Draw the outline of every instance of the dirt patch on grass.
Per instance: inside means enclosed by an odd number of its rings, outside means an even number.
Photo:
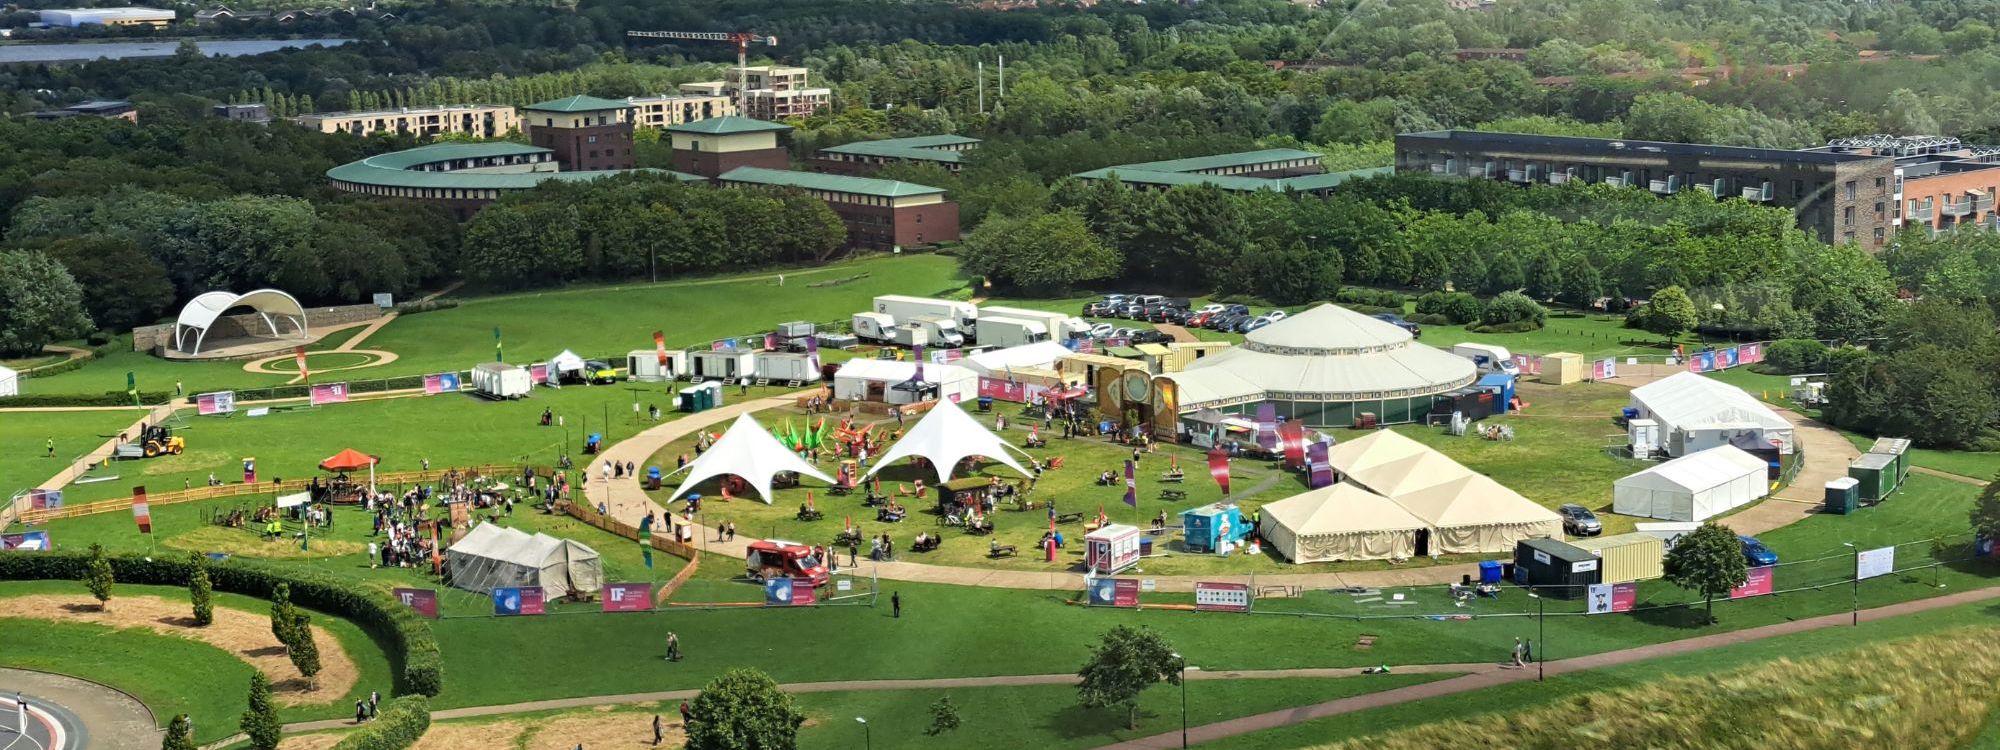
[[[433,723],[422,738],[412,746],[411,750],[477,750],[516,748],[520,736],[529,729],[528,725],[514,720],[495,721],[485,721]]]
[[[293,538],[267,539],[257,532],[244,528],[231,528],[220,526],[203,526],[165,539],[164,546],[195,552],[223,552],[231,555],[264,559],[304,559],[365,553],[365,545],[358,542],[314,538],[309,551],[302,549],[299,540]]]
[[[335,637],[320,626],[312,626],[322,665],[317,689],[309,689],[272,634],[268,615],[219,606],[214,608],[214,622],[206,627],[194,627],[188,604],[151,596],[113,597],[107,610],[99,610],[97,601],[85,595],[32,595],[5,598],[7,616],[59,621],[79,621],[121,628],[138,628],[206,643],[233,654],[271,678],[278,702],[289,705],[320,704],[338,700],[352,690],[358,680],[358,668]]]
[[[1413,750],[1433,748],[1607,747],[1760,749],[1778,747],[1810,750],[1863,747],[1916,749],[1961,747],[1981,729],[1993,701],[1993,691],[1966,688],[2000,681],[2000,654],[1989,648],[2000,628],[1963,628],[1800,660],[1783,659],[1713,674],[1660,679],[1630,688],[1582,694],[1519,711],[1497,711],[1461,720],[1442,721],[1325,746],[1318,750]]]
[[[277,750],[326,750],[345,738],[346,733],[322,733],[320,734],[296,735],[283,737]]]
[[[681,747],[686,740],[675,708],[653,704],[633,704],[620,706],[602,706],[531,718],[491,720],[485,719],[434,723],[412,750],[488,750],[512,748],[531,750],[571,750],[580,745],[591,750],[636,750],[653,748],[652,718],[656,711],[662,719],[663,747]],[[316,746],[293,747],[288,744],[279,750],[325,750]]]

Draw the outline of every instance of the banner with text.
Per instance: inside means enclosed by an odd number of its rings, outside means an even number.
[[[348,401],[348,393],[347,384],[343,383],[315,385],[311,387],[311,404],[315,406],[331,404],[344,403]]]
[[[1542,357],[1533,355],[1516,354],[1513,358],[1521,375],[1539,375],[1542,371]]]
[[[1597,360],[1592,363],[1592,380],[1604,380],[1616,378],[1616,358],[1607,358],[1605,359]]]
[[[1887,575],[1894,571],[1895,546],[1860,551],[1857,556],[1856,569],[1858,578],[1865,579]]]
[[[765,606],[810,606],[816,604],[816,591],[809,581],[801,581],[790,578],[773,578],[765,581]]]
[[[15,551],[47,551],[52,549],[48,531],[38,530],[25,532],[0,535],[0,550]]]
[[[437,591],[428,589],[395,588],[392,593],[400,603],[410,608],[426,618],[435,619],[440,618]]]
[[[602,612],[646,611],[652,609],[652,583],[609,583],[604,585],[602,596]]]
[[[1251,611],[1251,596],[1248,585],[1243,583],[1211,582],[1195,582],[1195,609],[1203,611],[1246,612]]]
[[[1099,578],[1090,580],[1088,584],[1090,598],[1089,603],[1093,606],[1106,606],[1130,608],[1137,608],[1140,588],[1138,579],[1123,579]]]
[[[235,411],[235,395],[233,391],[224,391],[199,394],[195,397],[198,414],[203,415],[228,414]]]
[[[461,381],[457,372],[424,375],[424,389],[426,394],[433,395],[444,393],[457,392],[461,390]]]
[[[1774,572],[1775,566],[1750,567],[1747,572],[1746,581],[1743,585],[1733,588],[1730,593],[1730,599],[1737,599],[1771,594],[1774,590]]]
[[[1593,584],[1589,586],[1587,614],[1621,613],[1631,611],[1635,605],[1637,585],[1634,581],[1610,584]]]
[[[544,591],[539,587],[520,587],[516,588],[497,588],[492,591],[495,615],[509,616],[514,615],[539,615],[544,613]]]

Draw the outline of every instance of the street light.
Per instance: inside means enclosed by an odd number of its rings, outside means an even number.
[[[864,749],[868,750],[872,748],[872,732],[866,719],[862,717],[856,717],[856,721],[864,727]]]
[[[1537,669],[1537,681],[1542,682],[1545,676],[1545,670],[1543,666],[1545,662],[1547,643],[1545,635],[1545,599],[1536,592],[1531,590],[1527,595],[1537,600],[1537,641],[1541,642],[1544,652],[1539,656],[1535,656]]]
[[[1842,546],[1847,547],[1854,550],[1854,562],[1853,589],[1851,609],[1853,626],[1858,626],[1858,600],[1860,575],[1859,564],[1859,549],[1857,545],[1851,542],[1843,542]]]
[[[1187,681],[1186,677],[1188,666],[1185,657],[1176,652],[1170,652],[1170,656],[1180,662],[1180,670],[1182,741],[1182,746],[1184,750],[1189,747],[1187,709]]]

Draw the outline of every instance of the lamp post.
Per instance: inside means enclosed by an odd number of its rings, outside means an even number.
[[[1182,749],[1189,748],[1187,708],[1187,681],[1186,676],[1188,669],[1185,657],[1175,651],[1169,654],[1180,663],[1181,719]]]
[[[1545,598],[1539,595],[1539,593],[1531,590],[1527,595],[1537,600],[1537,641],[1541,642],[1544,652],[1539,656],[1535,656],[1537,669],[1537,682],[1543,681],[1545,676],[1545,670],[1543,666],[1545,662],[1547,643],[1545,635]]]
[[[864,727],[864,750],[872,750],[872,731],[868,725],[867,720],[863,717],[856,717],[856,721]]]
[[[1860,575],[1859,564],[1859,549],[1857,545],[1851,542],[1843,542],[1842,546],[1847,547],[1854,550],[1854,563],[1851,610],[1852,626],[1858,626],[1858,600]]]

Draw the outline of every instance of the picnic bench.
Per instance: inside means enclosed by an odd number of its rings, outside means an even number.
[[[1185,472],[1164,472],[1159,477],[1158,481],[1162,482],[1179,483],[1185,481]]]
[[[1187,491],[1178,489],[1162,489],[1159,497],[1163,500],[1185,500],[1187,497]]]
[[[1080,522],[1084,516],[1083,512],[1061,513],[1054,518],[1057,524],[1067,524]]]
[[[796,515],[796,520],[809,522],[821,520],[824,516],[824,512],[811,508],[801,508]]]
[[[989,558],[1010,557],[1018,556],[1017,546],[1009,544],[1007,545],[994,544],[990,546]]]

